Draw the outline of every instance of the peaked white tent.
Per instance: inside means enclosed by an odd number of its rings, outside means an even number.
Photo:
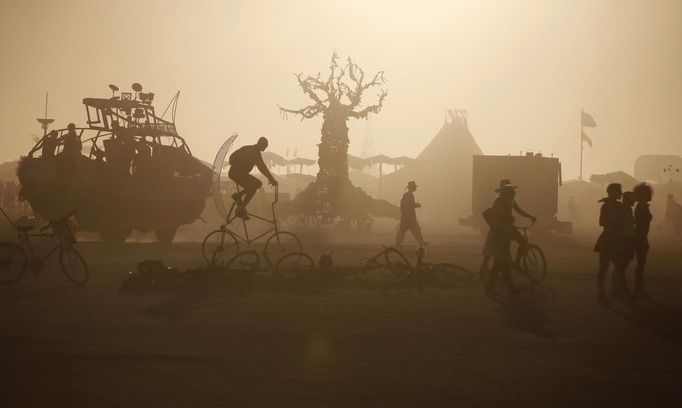
[[[417,199],[423,206],[422,210],[418,210],[418,216],[422,221],[431,222],[457,223],[458,218],[467,216],[471,211],[472,171],[473,155],[482,155],[481,150],[468,128],[467,112],[458,110],[447,112],[444,124],[438,133],[416,159],[398,171],[384,177],[384,186],[379,197],[398,205],[408,181],[413,180],[418,184]]]

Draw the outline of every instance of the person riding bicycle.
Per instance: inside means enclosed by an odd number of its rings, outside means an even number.
[[[515,220],[513,213],[514,211],[520,215],[531,220],[532,224],[536,222],[537,218],[522,209],[515,200],[517,186],[513,186],[508,178],[500,181],[500,187],[494,191],[499,194],[493,202],[492,206],[487,210],[483,214],[485,220],[490,225],[489,217],[494,217],[499,219],[497,226],[508,235],[511,241],[516,241],[519,245],[519,250],[522,250],[525,245],[527,245],[527,240],[513,224]]]
[[[513,211],[529,219],[534,223],[537,219],[519,207],[515,200],[517,186],[512,185],[509,179],[502,179],[499,188],[495,191],[499,194],[490,208],[483,212],[483,217],[490,227],[484,248],[484,259],[481,269],[485,268],[490,258],[494,258],[494,263],[485,289],[490,291],[497,275],[501,271],[510,292],[515,292],[510,275],[511,260],[510,247],[511,241],[517,241],[519,245],[517,255],[521,254],[528,242],[514,225]]]
[[[270,184],[274,186],[278,184],[265,164],[261,154],[268,146],[268,141],[265,137],[261,137],[255,145],[247,145],[240,148],[230,155],[229,160],[230,168],[228,174],[229,178],[237,183],[243,190],[232,195],[237,205],[236,211],[236,215],[245,220],[249,219],[246,207],[256,192],[262,185],[261,181],[249,174],[252,170],[254,166],[268,179]]]

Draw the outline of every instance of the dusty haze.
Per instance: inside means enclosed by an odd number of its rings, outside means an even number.
[[[291,73],[325,71],[332,51],[351,56],[368,71],[386,69],[389,95],[382,112],[367,125],[364,121],[351,122],[351,152],[359,155],[366,132],[372,134],[376,153],[416,156],[440,128],[445,108],[461,108],[469,111],[471,131],[485,154],[504,154],[532,150],[561,157],[566,179],[578,176],[580,108],[594,115],[599,127],[588,130],[595,147],[586,151],[585,174],[618,170],[632,171],[634,159],[642,153],[680,153],[682,149],[682,2],[676,1],[401,1],[123,1],[111,2],[87,0],[31,1],[4,0],[0,5],[0,90],[0,121],[2,125],[0,161],[10,161],[29,150],[32,134],[41,133],[34,118],[42,116],[44,92],[50,92],[50,113],[60,128],[72,121],[84,126],[83,97],[107,97],[109,82],[126,89],[136,80],[155,93],[157,108],[162,108],[176,90],[182,90],[177,120],[179,130],[198,157],[210,161],[223,139],[236,130],[249,142],[262,135],[270,137],[273,151],[298,150],[299,155],[315,158],[321,118],[303,122],[294,119],[282,120],[275,105],[299,106],[307,103]]]

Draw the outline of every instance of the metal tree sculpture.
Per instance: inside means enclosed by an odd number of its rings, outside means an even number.
[[[315,77],[311,76],[303,77],[303,74],[295,74],[299,85],[305,94],[314,102],[310,105],[299,109],[289,109],[279,106],[280,111],[285,119],[288,113],[300,116],[301,120],[312,118],[322,114],[323,118],[323,124],[321,130],[321,142],[318,146],[318,157],[319,171],[317,180],[326,186],[332,186],[349,180],[347,155],[349,143],[347,122],[349,118],[364,119],[370,114],[379,112],[386,97],[387,93],[385,89],[380,89],[376,104],[363,106],[362,101],[365,93],[376,87],[380,87],[385,84],[384,71],[379,71],[367,82],[365,72],[349,57],[345,65],[341,66],[338,61],[338,56],[336,52],[332,55],[329,76],[324,80],[319,72]]]

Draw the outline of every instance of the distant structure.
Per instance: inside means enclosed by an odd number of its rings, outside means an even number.
[[[456,224],[459,218],[470,213],[471,206],[472,170],[473,156],[483,154],[468,126],[468,113],[463,109],[450,109],[445,111],[444,123],[439,131],[422,152],[400,169],[395,172],[385,176],[380,197],[392,201],[399,200],[408,181],[415,180],[419,185],[419,193],[420,201],[423,205],[423,213],[419,218],[425,221],[436,221],[440,223]]]
[[[495,196],[495,191],[498,187],[501,179],[510,179],[513,185],[519,186],[518,203],[523,209],[536,216],[539,229],[554,230],[558,232],[572,232],[572,223],[560,221],[556,217],[558,210],[559,187],[562,183],[561,164],[557,158],[544,157],[539,153],[528,152],[517,156],[478,155],[473,157],[473,182],[471,196],[471,216],[461,220],[461,224],[479,227],[483,225],[481,213],[490,206]]]
[[[682,179],[682,157],[675,155],[642,155],[635,160],[634,169],[634,177],[639,180],[652,182],[658,184],[668,183],[671,179],[675,181]],[[680,169],[680,172],[675,172],[674,169]],[[669,169],[674,171],[669,173]],[[678,173],[676,176],[674,173]]]

